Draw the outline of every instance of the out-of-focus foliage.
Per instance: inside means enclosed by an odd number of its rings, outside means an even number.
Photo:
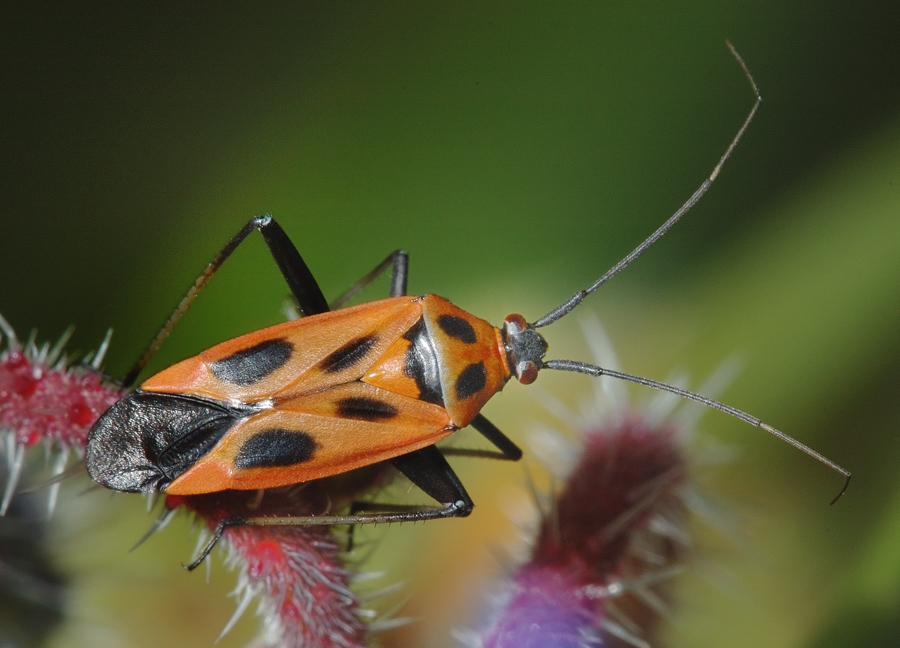
[[[0,310],[21,333],[35,325],[49,339],[76,323],[75,348],[95,348],[110,325],[116,330],[106,368],[123,373],[201,267],[251,215],[271,211],[294,238],[328,295],[336,295],[397,246],[412,253],[411,292],[435,292],[496,323],[514,309],[532,320],[599,275],[674,211],[708,173],[752,104],[752,94],[723,42],[731,38],[756,76],[765,100],[757,120],[708,197],[660,244],[584,306],[601,315],[627,370],[662,379],[676,366],[700,378],[737,351],[746,368],[724,398],[814,446],[856,473],[845,500],[826,506],[841,480],[802,455],[748,427],[710,414],[703,427],[741,450],[734,464],[702,474],[707,492],[735,515],[729,537],[713,534],[684,579],[672,639],[692,646],[880,646],[899,642],[900,560],[898,493],[900,326],[900,10],[895,3],[694,3],[450,4],[329,2],[259,8],[168,6],[91,15],[80,9],[29,8],[0,22],[0,193],[5,228],[0,240]],[[211,587],[180,569],[192,547],[178,523],[131,554],[125,552],[150,522],[137,497],[85,493],[76,485],[64,491],[53,532],[55,556],[73,589],[69,618],[51,645],[210,645],[232,610],[222,596],[232,582],[215,566]],[[520,467],[461,459],[459,472],[478,506],[471,519],[366,531],[380,542],[374,565],[411,582],[408,612],[427,620],[387,638],[391,645],[443,644],[449,627],[465,623],[479,582],[497,567],[490,545],[515,546],[516,531],[502,516],[526,481]],[[286,290],[260,242],[241,250],[210,286],[156,359],[157,368],[234,334],[276,322]],[[575,408],[589,378],[546,373],[531,389],[512,385],[484,413],[520,442],[534,419],[549,418],[534,401],[535,389],[556,395]],[[587,357],[574,320],[547,330],[553,357]],[[254,627],[248,618],[218,646],[239,646]]]

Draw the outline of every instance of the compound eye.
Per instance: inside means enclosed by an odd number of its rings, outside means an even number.
[[[519,334],[527,328],[527,322],[523,316],[519,314],[511,314],[505,318],[506,327],[509,333],[513,335]]]
[[[537,378],[539,370],[536,364],[531,361],[522,361],[516,367],[517,379],[521,384],[526,385],[533,383]]]

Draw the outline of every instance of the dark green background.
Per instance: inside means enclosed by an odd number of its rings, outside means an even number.
[[[718,470],[705,490],[739,512],[738,540],[707,561],[728,574],[727,584],[696,586],[675,635],[691,645],[880,646],[900,642],[900,511],[897,480],[900,295],[900,5],[894,2],[600,3],[338,3],[172,6],[123,10],[25,5],[0,20],[0,311],[22,334],[35,326],[49,339],[75,323],[74,349],[91,349],[111,326],[116,332],[106,368],[121,375],[204,264],[251,215],[271,211],[292,236],[329,296],[338,293],[397,246],[411,252],[411,292],[436,292],[496,323],[513,309],[533,320],[613,264],[684,201],[708,173],[752,104],[752,94],[723,42],[731,38],[754,73],[765,100],[757,120],[713,190],[678,228],[586,306],[602,316],[627,369],[663,379],[673,367],[687,368],[698,381],[736,351],[746,367],[724,398],[790,432],[855,472],[857,483],[835,509],[825,505],[840,481],[797,452],[715,414],[704,425],[742,449],[734,465]],[[159,356],[157,368],[231,335],[279,321],[285,289],[259,241],[252,241],[215,280]],[[512,386],[491,417],[520,440],[524,431],[529,391]],[[157,645],[201,622],[187,611],[184,620],[155,618],[152,632],[135,631],[134,645]],[[118,553],[141,531],[130,524],[114,538],[99,524],[59,533],[75,544],[81,530]],[[547,331],[556,354],[586,356],[575,321]],[[586,379],[542,375],[540,386],[574,403]],[[152,616],[152,589],[116,613],[123,628],[140,626],[128,614]],[[408,550],[453,565],[454,549],[412,540]],[[231,606],[209,588],[204,596],[225,611],[195,636],[210,643]],[[67,558],[62,540],[59,558],[72,569],[111,570],[101,559]],[[177,531],[176,549],[164,557],[175,569],[189,547]],[[119,509],[141,509],[137,500],[119,497]],[[181,588],[186,578],[175,570],[169,588]],[[476,502],[491,498],[472,479]],[[77,631],[58,645],[77,644]]]

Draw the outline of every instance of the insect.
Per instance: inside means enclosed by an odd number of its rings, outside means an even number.
[[[123,381],[132,387],[145,366],[209,279],[251,233],[259,230],[305,317],[228,340],[152,376],[102,415],[88,436],[85,459],[91,478],[119,492],[160,491],[170,495],[194,495],[228,490],[266,489],[319,479],[387,460],[441,506],[364,511],[349,515],[224,519],[195,565],[202,561],[227,525],[355,524],[468,516],[475,504],[435,443],[469,424],[497,448],[496,457],[518,461],[522,451],[481,413],[482,407],[513,378],[528,385],[544,368],[611,377],[670,392],[717,409],[779,437],[847,478],[835,502],[849,485],[850,473],[810,448],[752,416],[718,401],[657,381],[571,360],[545,360],[548,344],[538,330],[566,316],[588,296],[630,264],[681,219],[711,186],[756,114],[762,98],[740,55],[731,47],[756,96],[753,107],[711,174],[675,214],[600,278],[533,323],[513,313],[499,329],[435,295],[406,296],[408,257],[404,251],[396,251],[330,306],[297,249],[277,222],[268,215],[253,218],[237,233],[200,275]],[[390,298],[351,307],[337,308],[391,267]]]

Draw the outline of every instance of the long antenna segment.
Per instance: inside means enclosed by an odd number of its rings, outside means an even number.
[[[686,399],[694,401],[732,416],[742,421],[765,431],[813,458],[845,477],[845,482],[839,493],[831,500],[830,504],[837,502],[847,489],[851,479],[851,473],[811,448],[748,413],[705,396],[664,383],[650,379],[589,364],[570,360],[549,360],[542,363],[542,368],[582,373],[596,377],[607,376],[674,394]]]
[[[584,299],[627,267],[675,225],[707,192],[736,148],[756,115],[762,100],[758,87],[743,59],[731,43],[727,41],[727,46],[741,67],[756,98],[752,108],[724,153],[710,174],[693,194],[678,210],[644,241],[587,288],[577,293],[529,326],[536,329],[552,324],[574,310]],[[647,378],[607,369],[591,364],[568,360],[540,360],[540,368],[553,369],[588,374],[596,377],[607,376],[678,395],[729,415],[763,430],[787,443],[845,477],[843,486],[838,494],[832,499],[831,504],[835,504],[848,488],[851,478],[850,472],[799,441],[743,411],[702,395]]]
[[[588,296],[623,270],[642,254],[675,225],[702,197],[709,189],[741,140],[758,111],[762,98],[757,85],[743,59],[730,42],[726,41],[728,47],[742,69],[756,97],[754,104],[739,130],[710,174],[688,200],[666,221],[642,243],[587,288],[576,292],[572,297],[532,324],[534,328],[544,327],[562,318],[574,309]]]

